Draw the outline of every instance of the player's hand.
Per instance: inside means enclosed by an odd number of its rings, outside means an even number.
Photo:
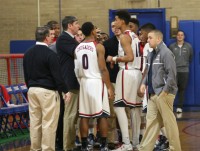
[[[106,62],[113,62],[112,59],[113,57],[112,56],[109,56],[106,58]]]
[[[73,94],[72,92],[69,92],[65,94],[63,98],[65,101],[65,103],[69,103]]]
[[[147,85],[142,84],[138,90],[138,96],[142,97],[141,96],[143,97],[145,92],[146,86]]]
[[[140,87],[137,91],[137,95],[142,98],[144,97],[144,92],[143,94],[140,90]]]

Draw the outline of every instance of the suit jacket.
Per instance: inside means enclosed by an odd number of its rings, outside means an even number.
[[[67,84],[68,88],[68,90],[75,90],[79,89],[79,84],[77,79],[75,75],[74,68],[74,51],[77,46],[79,43],[74,39],[67,33],[64,30],[61,35],[58,38],[56,42],[56,47],[60,62],[61,66],[62,73],[66,84]]]
[[[103,43],[103,44],[105,48],[105,58],[106,60],[107,56],[117,56],[118,54],[118,46],[119,42],[117,38],[116,37],[115,35],[114,37],[110,38]],[[112,67],[111,69],[110,64],[111,63],[106,62],[106,65],[110,75],[110,80],[112,83],[116,83],[116,79],[119,69],[119,68],[118,64],[115,64],[113,69]]]

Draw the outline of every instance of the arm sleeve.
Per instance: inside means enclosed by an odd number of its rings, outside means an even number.
[[[51,53],[49,56],[48,63],[49,61],[49,67],[52,75],[54,79],[59,92],[62,92],[67,93],[68,91],[67,86],[64,81],[63,77],[61,73],[61,69],[57,56],[56,57],[55,53]]]
[[[72,57],[74,57],[74,53],[75,49],[78,44],[79,43],[77,43],[72,39],[68,39],[61,37],[60,38],[57,42],[56,45],[57,50],[62,51],[65,53],[66,53]]]
[[[148,70],[149,66],[148,63],[149,65],[148,61],[149,63],[149,54],[150,56],[149,52],[146,58],[145,72],[143,73],[145,74],[143,80],[142,79],[142,84],[145,84],[147,87],[148,83],[148,72],[149,68]]]
[[[170,92],[170,90],[174,88],[172,87],[176,85],[176,65],[173,53],[169,51],[165,54],[164,61],[164,66],[165,72],[167,75],[167,77],[163,77],[165,82],[165,85],[163,89],[166,92]]]

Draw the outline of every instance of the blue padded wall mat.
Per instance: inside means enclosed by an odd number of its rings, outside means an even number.
[[[35,45],[35,40],[11,40],[10,43],[10,53],[23,53],[29,48],[34,45]]]
[[[194,84],[195,86],[194,77],[195,77],[194,74],[195,74],[194,67],[194,57],[193,55],[193,59],[190,65],[190,69],[188,85],[186,91],[185,101],[184,104],[185,106],[190,105],[195,105],[195,91]],[[193,47],[194,50],[194,33],[197,31],[194,31],[194,21],[188,20],[181,20],[183,21],[179,21],[179,29],[184,31],[185,33],[185,41],[190,43]]]
[[[194,40],[193,38],[194,42],[194,54],[193,56],[195,64],[194,70],[195,72],[194,78],[195,84],[195,90],[194,88],[195,96],[195,104],[200,105],[200,42],[199,38],[200,30],[200,21],[194,21]]]

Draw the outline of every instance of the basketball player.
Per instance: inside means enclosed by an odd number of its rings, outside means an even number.
[[[122,151],[133,150],[139,143],[139,136],[141,120],[141,108],[137,108],[142,106],[141,99],[138,98],[137,93],[142,77],[142,74],[140,70],[141,64],[141,60],[140,53],[138,48],[138,44],[139,40],[138,39],[133,32],[130,31],[129,26],[130,15],[127,11],[121,10],[115,13],[115,22],[116,28],[119,28],[121,30],[122,34],[119,39],[120,43],[119,42],[118,56],[112,57],[107,58],[107,61],[115,62],[119,63],[120,70],[117,76],[115,94],[116,94],[114,104],[116,113],[119,123],[122,134],[122,140],[124,144],[119,148],[118,147],[117,151]],[[127,116],[125,111],[125,107],[130,107],[131,109],[130,113],[133,124],[132,128],[133,132],[133,148],[130,142],[129,136],[128,125],[128,121]]]
[[[98,122],[101,135],[101,151],[107,151],[108,149],[106,145],[107,129],[108,129],[106,117],[110,116],[109,99],[113,100],[114,98],[113,88],[109,79],[109,74],[106,65],[104,57],[105,50],[103,45],[96,43],[96,39],[97,35],[96,33],[95,26],[91,22],[87,22],[82,25],[82,33],[86,36],[84,41],[78,45],[75,51],[76,58],[75,61],[75,71],[76,75],[79,80],[80,84],[79,110],[79,115],[81,118],[80,125],[80,129],[82,144],[82,151],[88,150],[87,145],[88,128],[89,118],[98,118]]]

